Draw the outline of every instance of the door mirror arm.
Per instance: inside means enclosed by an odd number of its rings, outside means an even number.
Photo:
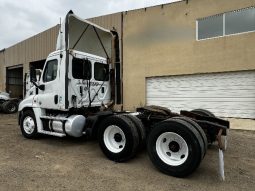
[[[35,86],[37,88],[43,91],[45,90],[45,85],[44,84],[40,85],[38,85],[35,81],[31,81]]]

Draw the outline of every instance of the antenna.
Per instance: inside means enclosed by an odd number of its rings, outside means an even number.
[[[60,19],[60,33],[62,33],[61,28],[61,16]]]
[[[59,35],[59,47],[61,51],[62,49],[63,43],[63,39],[62,35],[63,31],[62,33],[62,28],[61,24],[62,26],[61,18],[60,16],[60,22]]]

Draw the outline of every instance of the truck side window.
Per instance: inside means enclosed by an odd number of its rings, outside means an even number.
[[[83,79],[87,80],[91,79],[92,70],[91,63],[90,61],[86,59],[82,59],[76,58],[74,57],[72,61],[72,72],[73,78],[78,79]]]
[[[107,64],[105,64],[97,62],[94,65],[94,76],[95,80],[100,81],[108,81],[109,79],[109,65]]]
[[[43,77],[43,82],[47,82],[52,81],[56,79],[58,66],[58,61],[56,60],[51,60],[47,62],[46,65],[45,71]]]

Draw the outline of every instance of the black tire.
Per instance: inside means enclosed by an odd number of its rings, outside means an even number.
[[[123,116],[124,116],[131,120],[134,124],[137,130],[139,137],[139,147],[138,145],[139,150],[141,150],[145,148],[146,144],[146,133],[145,128],[141,120],[137,117],[133,115],[127,114],[123,114]]]
[[[216,140],[216,136],[214,128],[207,128],[206,130],[206,134],[209,144],[211,144]],[[207,117],[216,117],[213,113],[207,110],[203,109],[194,109],[196,110],[192,110],[191,112]]]
[[[200,125],[191,119],[187,117],[175,117],[172,119],[180,119],[185,121],[194,127],[199,133],[202,138],[205,150],[204,148],[204,156],[205,156],[208,146],[208,141],[206,135],[204,131]]]
[[[191,111],[191,112],[202,115],[202,116],[211,117],[215,117],[215,115],[211,112],[207,110],[203,109],[195,109]]]
[[[201,145],[202,139],[196,129],[186,122],[182,120],[176,119],[170,119],[159,123],[154,126],[148,137],[147,148],[148,154],[153,164],[161,171],[166,174],[177,177],[184,177],[192,173],[199,165],[203,157]],[[187,156],[182,156],[187,158],[181,163],[176,165],[167,163],[163,161],[162,157],[160,157],[156,148],[161,149],[156,144],[160,142],[160,137],[165,135],[165,133],[176,134],[182,138],[186,143],[188,152]],[[171,141],[168,146],[170,151],[170,143],[175,142],[175,138],[174,141]],[[169,141],[163,139],[164,142]],[[178,151],[172,151],[175,152],[180,152]],[[179,148],[183,147],[183,145],[180,147]],[[203,148],[203,143],[202,146]]]
[[[15,113],[18,111],[18,103],[14,101],[10,100],[8,101],[7,101],[2,104],[2,108],[3,112],[8,114]]]
[[[205,155],[206,151],[206,149],[204,143],[203,138],[200,133],[197,129],[197,128],[192,125],[192,124],[185,120],[181,119],[177,119],[171,118],[170,121],[171,119],[175,120],[180,123],[184,125],[190,130],[191,130],[194,135],[196,136],[200,146],[201,150],[201,161],[202,161]],[[198,165],[201,163],[199,162],[197,165]]]
[[[4,100],[0,100],[0,112],[4,111],[3,110],[2,107],[4,102],[6,101]]]
[[[125,116],[121,115],[114,115],[104,119],[100,125],[98,131],[98,138],[100,147],[102,151],[109,159],[114,161],[117,162],[123,162],[128,160],[134,157],[137,152],[139,143],[139,136],[136,128],[134,124],[130,119]],[[105,141],[104,136],[108,137],[106,133],[109,127],[110,129],[112,125],[113,126],[119,128],[122,132],[124,134],[125,142],[124,146],[120,144],[121,148],[120,146],[118,151],[118,147],[116,152],[112,151],[111,150]],[[124,136],[119,133],[115,133],[113,137],[108,139],[118,144],[122,141],[123,137]],[[116,140],[116,135],[121,140]]]
[[[34,114],[34,112],[30,110],[28,110],[24,112],[23,113],[20,120],[20,126],[22,134],[25,138],[32,139],[37,138],[38,136],[37,125],[36,120]],[[24,125],[25,125],[27,119],[29,124],[29,121],[32,126],[32,122],[34,123],[34,127],[32,131],[29,134],[28,131]],[[27,125],[29,125],[28,123]]]
[[[151,107],[153,109],[164,111],[166,114],[171,115],[172,114],[171,110],[165,107],[154,105],[150,105],[152,106],[148,106]]]

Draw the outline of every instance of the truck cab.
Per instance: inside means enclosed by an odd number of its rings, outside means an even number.
[[[93,107],[98,107],[111,101],[111,91],[109,78],[110,65],[105,58],[86,53],[80,52],[73,49],[70,53],[69,58],[68,79],[68,106],[66,109],[64,100],[65,94],[65,71],[65,52],[61,51],[56,51],[50,54],[47,59],[40,79],[37,83],[38,87],[37,93],[33,97],[33,107],[39,107],[45,109],[50,109],[54,110],[67,111],[72,108]]]
[[[28,107],[64,111],[68,111],[72,108],[93,107],[97,107],[110,102],[113,98],[110,85],[110,71],[114,64],[115,58],[112,57],[113,53],[114,36],[112,32],[80,18],[75,15],[71,12],[69,12],[66,17],[60,28],[55,51],[49,54],[47,58],[40,79],[36,78],[36,73],[31,67],[30,72],[30,79],[35,86],[29,89],[25,100],[20,105],[19,111],[22,111],[23,109]]]

